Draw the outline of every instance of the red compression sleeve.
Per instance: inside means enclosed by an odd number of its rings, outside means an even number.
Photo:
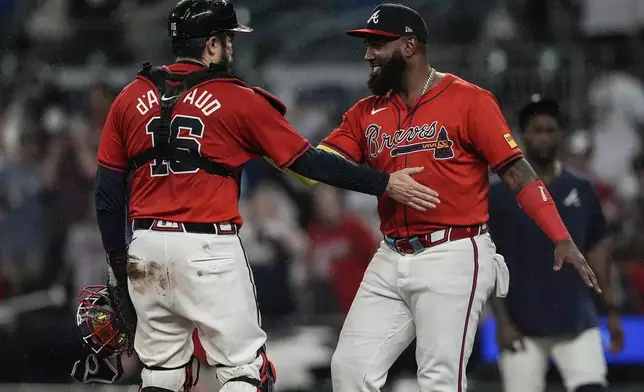
[[[557,210],[556,206],[544,184],[542,181],[534,181],[523,188],[518,194],[516,198],[520,205],[527,214],[554,243],[571,237],[562,220]]]

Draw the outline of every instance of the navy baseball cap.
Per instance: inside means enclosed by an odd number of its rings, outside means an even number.
[[[542,114],[551,116],[560,121],[561,117],[561,112],[558,103],[553,99],[546,97],[542,97],[538,94],[534,94],[531,99],[532,100],[520,110],[518,118],[519,125],[519,129],[523,130],[531,117]]]
[[[401,4],[383,3],[374,8],[365,28],[346,31],[346,35],[362,38],[374,37],[391,38],[399,38],[405,36],[415,36],[420,42],[427,43],[428,39],[428,32],[426,24],[420,14],[411,8]]]

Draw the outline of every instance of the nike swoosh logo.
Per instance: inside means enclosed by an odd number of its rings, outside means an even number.
[[[169,97],[161,96],[161,100],[164,101],[168,101],[178,97],[178,95],[174,95],[176,96]]]
[[[385,108],[376,109],[372,109],[371,114],[373,115],[379,112],[387,109],[387,107],[383,107]]]

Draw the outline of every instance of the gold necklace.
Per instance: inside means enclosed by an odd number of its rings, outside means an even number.
[[[426,81],[424,88],[422,91],[421,96],[424,95],[435,78],[436,72],[434,68],[430,68],[430,73],[427,80]]]

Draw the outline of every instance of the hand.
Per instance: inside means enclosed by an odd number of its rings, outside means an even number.
[[[608,349],[610,353],[616,354],[622,351],[624,346],[624,334],[623,330],[621,326],[621,321],[617,313],[613,312],[609,312],[607,319],[607,327],[610,334],[610,345]]]
[[[556,272],[560,270],[564,263],[572,264],[577,270],[581,277],[588,286],[594,289],[597,293],[601,293],[601,289],[598,283],[596,276],[571,238],[557,242],[554,254],[555,258],[555,264],[553,268]]]
[[[416,182],[411,176],[420,173],[425,169],[422,167],[416,167],[414,168],[406,168],[398,171],[391,174],[387,185],[386,192],[390,197],[399,202],[407,205],[416,210],[423,212],[428,208],[435,208],[440,202],[437,192]]]
[[[109,297],[118,319],[119,325],[128,336],[128,340],[127,354],[131,355],[133,351],[133,344],[137,321],[137,316],[130,298],[127,285],[127,274],[126,269],[127,257],[127,253],[113,255],[108,255],[108,282],[107,286]]]
[[[525,344],[524,337],[512,323],[500,321],[497,323],[496,334],[497,343],[502,350],[506,350],[513,353],[525,350]]]

